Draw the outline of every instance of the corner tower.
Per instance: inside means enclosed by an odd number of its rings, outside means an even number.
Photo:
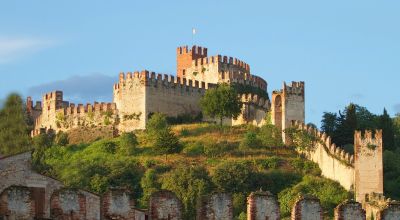
[[[383,194],[383,160],[382,155],[383,147],[382,134],[382,130],[376,130],[374,136],[371,131],[366,131],[363,137],[361,131],[356,131],[354,137],[354,151],[355,159],[354,163],[355,173],[355,188],[356,200],[361,203],[365,202],[367,196],[372,193]]]
[[[177,47],[177,77],[184,78],[185,76],[185,70],[190,67],[192,66],[192,61],[200,58],[204,58],[207,57],[207,48],[203,48],[198,46],[194,46],[189,50],[188,46]]]
[[[297,82],[293,82],[288,86],[284,81],[283,89],[277,91],[273,91],[272,96],[271,115],[272,123],[276,126],[283,132],[285,129],[290,127],[292,121],[299,121],[304,123],[305,119],[305,85],[303,81]],[[282,133],[283,141],[286,142],[285,135],[286,134]]]

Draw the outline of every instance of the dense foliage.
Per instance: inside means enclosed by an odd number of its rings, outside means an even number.
[[[333,181],[319,182],[304,182],[303,177],[308,174],[312,178],[319,178],[321,172],[316,164],[299,157],[292,148],[276,147],[275,143],[281,142],[281,137],[268,133],[275,130],[270,128],[258,128],[251,126],[241,126],[233,127],[208,124],[169,126],[162,115],[155,114],[150,121],[146,131],[139,131],[135,133],[124,133],[119,137],[111,139],[104,139],[88,144],[60,146],[66,142],[62,142],[53,135],[42,135],[35,137],[35,142],[42,147],[35,148],[36,168],[41,172],[61,180],[69,186],[82,188],[102,194],[108,187],[115,186],[125,187],[133,191],[138,205],[143,208],[147,207],[150,194],[161,189],[167,189],[173,191],[183,203],[184,219],[194,219],[197,201],[203,196],[216,191],[222,191],[232,193],[235,218],[244,217],[246,212],[246,198],[250,192],[262,189],[268,190],[277,195],[282,192],[287,193],[299,184],[312,187],[321,184],[334,184]],[[184,150],[169,153],[168,160],[164,160],[165,151],[162,146],[168,146],[171,141],[164,139],[158,146],[157,140],[166,129],[178,140],[180,146]],[[323,207],[336,204],[337,200],[327,200]],[[338,188],[338,195],[347,194],[342,188]],[[247,144],[245,157],[242,147]],[[265,138],[271,138],[276,140],[265,141]],[[287,202],[280,207],[284,210]],[[325,186],[318,186],[323,190]]]
[[[351,103],[342,111],[338,111],[340,113],[324,112],[321,122],[321,130],[331,136],[333,142],[339,146],[344,146],[346,151],[353,153],[354,133],[355,130],[360,130],[362,131],[367,130],[383,129],[383,136],[384,148],[387,150],[395,150],[400,145],[400,141],[395,142],[395,133],[396,128],[393,121],[390,117],[385,108],[382,115],[376,115],[370,112],[367,108]]]
[[[0,155],[7,155],[14,154],[25,151],[30,149],[31,143],[29,135],[30,129],[28,124],[31,124],[27,115],[25,107],[21,97],[17,94],[10,94],[5,101],[4,105],[0,111]]]
[[[201,108],[204,114],[213,118],[218,118],[221,126],[223,118],[235,118],[240,115],[241,108],[241,104],[239,99],[238,94],[234,88],[227,84],[219,84],[216,88],[208,89],[203,97],[201,98],[200,103]]]

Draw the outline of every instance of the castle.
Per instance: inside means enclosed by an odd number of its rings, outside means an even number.
[[[68,131],[73,128],[88,127],[110,126],[117,132],[127,132],[139,129],[144,129],[151,113],[159,112],[171,117],[176,117],[182,115],[197,115],[201,112],[199,101],[207,89],[212,88],[221,83],[227,83],[237,88],[242,104],[242,111],[239,117],[235,119],[231,118],[224,119],[224,124],[231,125],[246,124],[263,125],[268,112],[271,112],[273,124],[277,125],[282,130],[290,126],[290,122],[294,120],[304,122],[305,115],[304,82],[293,82],[289,85],[284,84],[280,91],[274,91],[270,100],[267,90],[267,82],[259,76],[251,74],[250,65],[236,58],[218,55],[209,57],[207,48],[197,46],[188,49],[188,46],[178,47],[176,52],[177,62],[177,70],[176,77],[171,75],[154,73],[148,71],[120,73],[118,82],[113,85],[113,103],[80,104],[76,105],[63,100],[63,91],[54,91],[44,95],[42,102],[37,102],[34,106],[31,97],[27,97],[27,110],[34,120],[34,128],[32,132],[32,137],[50,129],[57,131]]]
[[[267,92],[267,81],[250,73],[250,66],[239,59],[219,55],[207,57],[207,48],[194,46],[190,49],[186,46],[177,48],[177,70],[176,77],[147,71],[120,73],[118,82],[113,87],[113,103],[76,104],[63,100],[63,92],[56,91],[45,94],[42,102],[37,102],[34,106],[31,98],[27,97],[27,109],[34,121],[33,137],[50,129],[58,132],[83,127],[110,127],[117,132],[124,132],[145,128],[146,123],[152,113],[159,112],[171,117],[183,115],[197,115],[201,112],[199,101],[206,91],[220,83],[227,83],[238,89],[242,105],[241,114],[237,119],[227,118],[223,122],[228,125],[249,124],[260,126],[266,123],[266,118],[271,116],[271,122],[281,130],[291,127],[305,132],[316,137],[311,150],[306,152],[306,157],[319,165],[323,176],[338,182],[347,190],[354,192],[356,201],[346,201],[335,208],[335,219],[400,219],[400,203],[386,199],[383,195],[382,131],[365,131],[364,135],[357,130],[354,135],[354,155],[350,155],[331,142],[330,137],[314,128],[304,124],[305,112],[305,93],[304,82],[293,82],[288,85],[284,82],[282,90],[272,91],[271,99]],[[103,195],[97,195],[83,190],[66,188],[61,182],[34,172],[30,167],[31,154],[29,152],[0,159],[0,175],[5,181],[0,181],[0,218],[15,219],[49,218],[56,219],[173,219],[182,220],[182,204],[175,194],[166,190],[153,193],[150,198],[148,211],[135,208],[134,200],[128,196],[129,192],[119,189],[111,189]],[[197,209],[197,219],[232,219],[232,195],[225,193],[216,193],[202,198]],[[279,204],[271,193],[259,191],[251,193],[247,199],[247,216],[248,220],[271,219],[280,219]],[[291,219],[323,219],[323,210],[318,199],[310,197],[302,197],[297,200],[292,209]],[[283,131],[283,141],[288,140]]]

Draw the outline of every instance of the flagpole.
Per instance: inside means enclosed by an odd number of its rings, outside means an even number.
[[[194,45],[194,38],[196,33],[196,29],[194,28],[192,28],[192,45]]]

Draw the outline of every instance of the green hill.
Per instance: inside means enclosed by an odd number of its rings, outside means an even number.
[[[235,215],[243,217],[246,210],[246,198],[250,192],[261,189],[269,191],[278,196],[280,202],[283,217],[288,217],[292,204],[299,194],[312,194],[319,197],[325,209],[332,211],[336,205],[351,196],[337,183],[321,177],[321,172],[316,164],[301,158],[293,148],[283,146],[280,142],[280,137],[271,125],[260,128],[249,126],[222,127],[211,124],[201,123],[171,126],[170,130],[180,141],[174,153],[160,153],[160,149],[156,147],[154,137],[145,131],[138,131],[133,134],[124,134],[116,138],[106,138],[89,143],[64,146],[54,146],[47,148],[40,154],[36,155],[35,165],[39,171],[61,180],[69,186],[82,188],[102,194],[107,188],[112,186],[129,188],[134,193],[138,206],[145,207],[150,194],[159,189],[168,189],[176,193],[184,205],[185,219],[191,219],[194,215],[197,200],[202,196],[214,191],[225,191],[233,194]],[[331,212],[324,215],[332,216]]]

